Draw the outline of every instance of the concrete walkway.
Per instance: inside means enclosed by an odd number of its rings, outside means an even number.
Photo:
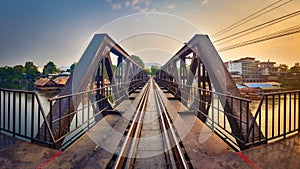
[[[12,169],[37,168],[45,166],[47,162],[54,155],[59,155],[60,151],[52,149],[29,143],[7,136],[3,134],[0,134],[0,168],[3,169]]]
[[[97,152],[95,152],[96,145],[86,134],[77,142],[64,151],[55,150],[18,140],[1,134],[0,137],[0,169],[31,168],[99,168],[99,163],[101,163],[101,156],[97,156]],[[273,143],[252,148],[242,152],[238,152],[229,151],[222,154],[211,155],[206,158],[198,159],[201,161],[203,168],[230,168],[234,169],[241,168],[250,168],[273,169],[281,168],[288,169],[293,169],[300,168],[300,135],[296,135],[289,138]]]

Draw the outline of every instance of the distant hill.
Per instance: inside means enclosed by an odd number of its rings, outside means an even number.
[[[151,68],[151,66],[155,66],[159,67],[163,66],[159,63],[145,63],[145,67],[147,68]]]

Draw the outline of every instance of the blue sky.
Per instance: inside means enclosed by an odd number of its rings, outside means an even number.
[[[79,60],[81,53],[91,36],[96,32],[102,32],[100,28],[121,17],[138,13],[153,12],[160,12],[169,15],[173,19],[177,17],[182,24],[170,29],[167,19],[155,22],[149,27],[155,27],[155,30],[172,35],[178,33],[182,41],[188,41],[193,35],[195,29],[191,30],[189,28],[193,26],[201,33],[211,35],[241,18],[250,14],[275,1],[271,0],[262,1],[258,0],[249,1],[243,0],[238,1],[232,0],[166,0],[164,1],[158,0],[61,0],[0,0],[0,66],[9,65],[23,64],[27,61],[33,61],[36,65],[43,66],[49,61],[53,61],[60,66],[67,66]],[[294,35],[289,37],[264,43],[264,45],[255,45],[222,53],[219,53],[224,60],[230,60],[245,56],[254,56],[261,60],[266,60],[270,59],[281,63],[285,62],[290,65],[300,61],[299,49],[299,35]],[[180,43],[169,45],[170,49],[165,48],[163,43],[161,48],[156,47],[155,37],[144,36],[143,39],[133,39],[125,41],[121,45],[130,53],[139,54],[147,62],[154,61],[164,63],[172,53],[181,47]],[[284,15],[294,11],[300,8],[300,2],[297,0],[267,15],[262,17],[249,24],[257,24],[275,17]],[[262,35],[292,24],[300,24],[299,17],[260,33],[256,35]],[[148,45],[143,48],[154,49],[147,52],[139,45],[138,40],[142,42],[148,39]],[[114,25],[114,27],[118,26],[125,32],[129,29],[128,25],[119,23]],[[118,28],[112,32],[113,39],[116,35],[116,41],[120,40],[115,33],[118,32]],[[165,42],[165,47],[170,43]],[[155,60],[151,57],[155,55]]]

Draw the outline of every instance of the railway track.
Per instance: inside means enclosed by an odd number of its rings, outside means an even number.
[[[189,158],[179,137],[166,110],[162,97],[158,91],[159,87],[152,78],[151,78],[146,85],[144,92],[135,112],[124,133],[123,134],[123,138],[119,143],[118,148],[108,164],[106,168],[113,168],[117,169],[122,168],[193,168],[190,162]]]

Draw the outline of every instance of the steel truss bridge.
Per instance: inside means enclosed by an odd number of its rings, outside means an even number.
[[[4,133],[36,143],[55,148],[62,149],[69,145],[99,121],[106,115],[114,113],[123,114],[115,109],[125,100],[130,99],[130,95],[143,88],[149,80],[147,73],[136,63],[131,59],[129,54],[123,49],[107,34],[96,34],[93,38],[77,64],[74,72],[69,79],[64,89],[59,96],[49,99],[49,107],[43,107],[36,92],[5,89],[0,89],[0,132]],[[251,112],[249,106],[251,101],[241,97],[230,75],[224,65],[218,53],[207,35],[201,35],[197,34],[178,51],[161,69],[154,78],[158,85],[174,95],[174,99],[179,99],[189,112],[194,112],[210,129],[231,146],[238,150],[242,150],[256,145],[263,144],[276,139],[283,138],[300,131],[300,91],[264,94],[257,111]],[[111,54],[117,57],[117,66],[113,67]],[[281,103],[285,106],[280,107]]]

